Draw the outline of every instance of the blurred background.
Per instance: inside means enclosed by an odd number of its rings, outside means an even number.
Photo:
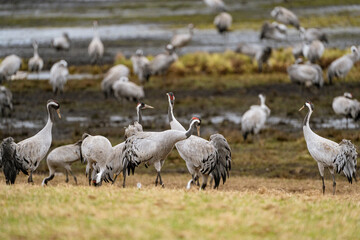
[[[358,62],[347,76],[321,88],[313,87],[305,88],[290,81],[286,68],[295,63],[293,48],[303,42],[298,30],[291,26],[287,28],[287,38],[280,41],[259,38],[264,21],[273,22],[270,12],[278,5],[292,10],[298,17],[303,28],[319,28],[327,35],[328,41],[323,56],[317,63],[324,69],[323,75],[326,80],[325,69],[336,59],[349,53],[352,45],[358,46],[360,37],[360,3],[354,0],[339,1],[333,0],[244,1],[226,0],[227,11],[232,15],[232,24],[227,34],[219,34],[213,23],[218,12],[199,0],[173,0],[141,1],[137,0],[109,1],[45,1],[0,1],[0,59],[14,53],[22,58],[21,73],[12,81],[5,84],[13,93],[13,111],[8,115],[2,117],[0,123],[0,134],[2,138],[12,135],[17,142],[36,133],[46,124],[46,100],[53,98],[60,102],[63,118],[55,121],[53,129],[53,147],[75,142],[85,133],[105,135],[114,145],[123,141],[124,128],[136,119],[135,102],[105,98],[100,88],[105,73],[115,64],[123,64],[131,70],[129,79],[139,84],[137,77],[132,70],[131,56],[140,48],[150,60],[156,55],[165,51],[165,46],[175,34],[186,33],[188,24],[195,24],[194,33],[190,43],[175,52],[180,56],[170,67],[166,77],[156,76],[144,84],[145,97],[142,101],[156,108],[144,111],[144,130],[168,130],[166,92],[173,91],[176,97],[175,113],[178,120],[186,127],[192,115],[200,115],[202,119],[202,136],[206,138],[213,133],[220,132],[226,137],[233,150],[233,174],[297,178],[318,177],[318,171],[313,160],[307,151],[302,132],[302,122],[305,114],[297,111],[308,99],[315,105],[311,126],[322,135],[338,142],[345,137],[359,145],[359,124],[351,120],[347,129],[345,117],[336,115],[331,107],[333,98],[350,91],[356,99],[360,94]],[[260,136],[262,144],[254,138],[244,141],[241,134],[241,116],[251,105],[259,104],[258,93],[266,94],[266,103],[272,112]],[[272,54],[262,72],[258,73],[257,63],[250,57],[234,52],[240,43],[255,43],[272,47]],[[69,79],[62,94],[54,95],[48,80],[51,66],[62,58],[68,63]],[[94,34],[92,21],[98,21],[98,34],[104,46],[104,55],[98,63],[91,64],[87,51]],[[41,73],[26,73],[28,59],[33,57],[33,40],[38,42],[38,52],[45,62]],[[172,151],[162,171],[187,173],[186,166],[176,151]],[[56,51],[52,45],[52,40],[64,33],[68,33],[72,45],[68,51]],[[46,164],[43,160],[37,172],[47,172]],[[82,172],[84,167],[79,163],[74,168]]]

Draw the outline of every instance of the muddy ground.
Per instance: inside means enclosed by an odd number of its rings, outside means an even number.
[[[155,110],[144,110],[144,129],[158,131],[169,129],[167,118],[167,103],[166,91],[173,91],[176,97],[175,112],[176,118],[186,126],[193,115],[202,116],[202,137],[207,138],[214,133],[220,132],[228,139],[233,151],[233,167],[232,174],[239,175],[251,175],[269,177],[304,178],[309,177],[318,178],[318,171],[314,161],[307,152],[306,146],[302,136],[302,121],[306,113],[297,111],[307,99],[311,99],[315,105],[315,112],[311,123],[313,128],[323,136],[339,142],[344,138],[350,139],[356,144],[360,144],[359,124],[350,122],[351,129],[345,130],[345,119],[334,115],[331,106],[332,97],[340,95],[345,91],[360,92],[360,83],[340,83],[320,89],[314,88],[302,91],[301,87],[289,83],[260,85],[248,87],[217,90],[204,88],[191,89],[179,87],[173,88],[168,84],[164,84],[160,78],[154,78],[151,83],[145,86],[146,98],[142,101],[155,107]],[[135,102],[119,102],[114,99],[105,99],[100,89],[100,79],[96,80],[73,80],[68,82],[65,92],[59,96],[54,96],[47,81],[13,81],[9,86],[14,95],[14,111],[11,116],[1,120],[0,139],[11,135],[17,142],[35,134],[46,124],[46,101],[52,98],[57,100],[61,105],[62,119],[56,119],[53,128],[53,144],[52,148],[79,140],[84,132],[94,135],[105,135],[114,145],[123,141],[123,132],[125,127],[136,119]],[[272,112],[266,128],[260,136],[260,141],[251,137],[248,141],[243,141],[240,130],[240,124],[241,116],[250,106],[259,102],[257,96],[260,92],[267,96],[267,104]],[[164,167],[164,172],[187,172],[184,162],[174,150],[170,155]],[[44,160],[37,171],[44,174],[47,169]],[[75,171],[84,172],[84,166],[79,163],[75,165]],[[151,173],[155,170],[141,167],[138,172]],[[175,77],[175,81],[182,81],[181,77]],[[236,81],[235,75],[232,81]]]
[[[52,64],[60,59],[68,61],[72,73],[99,74],[94,77],[68,81],[63,95],[54,96],[47,81],[14,81],[7,85],[13,93],[14,110],[9,117],[2,117],[0,123],[0,139],[11,135],[17,142],[37,133],[46,123],[46,103],[48,99],[56,99],[61,105],[62,119],[57,119],[53,128],[53,148],[79,140],[84,132],[107,136],[113,144],[122,143],[124,128],[136,119],[135,102],[119,102],[114,99],[105,99],[100,90],[101,74],[114,63],[115,56],[119,54],[129,57],[139,48],[143,49],[146,55],[154,55],[164,51],[164,46],[175,32],[186,32],[186,25],[191,21],[197,26],[192,43],[180,51],[179,55],[197,51],[222,52],[226,49],[234,49],[241,42],[259,42],[259,30],[264,20],[272,21],[269,12],[280,1],[226,1],[234,18],[234,27],[227,37],[219,35],[211,24],[216,14],[205,7],[202,1],[83,1],[74,1],[36,1],[30,4],[22,1],[0,1],[0,58],[15,53],[22,57],[25,64],[32,55],[31,40],[36,39],[40,45],[39,52],[45,63],[44,70],[49,70]],[[315,163],[308,153],[302,134],[302,123],[305,113],[297,111],[307,99],[316,104],[311,123],[314,130],[323,136],[338,142],[343,138],[351,139],[358,147],[360,141],[359,124],[350,121],[349,130],[345,129],[346,119],[334,115],[331,104],[333,98],[349,91],[359,100],[360,87],[358,70],[349,78],[320,89],[315,88],[307,89],[291,84],[284,69],[280,71],[266,68],[264,74],[248,73],[237,75],[227,75],[203,73],[194,76],[169,74],[165,81],[156,77],[144,86],[146,94],[145,103],[152,105],[156,109],[144,111],[144,129],[158,131],[168,129],[166,92],[173,91],[176,97],[175,114],[178,120],[186,126],[193,115],[202,116],[202,136],[206,138],[219,131],[227,138],[232,148],[233,156],[232,174],[271,177],[300,178],[318,178],[318,171]],[[359,45],[360,30],[357,24],[360,7],[356,1],[349,0],[345,2],[335,1],[312,1],[305,6],[303,1],[280,2],[300,16],[305,27],[321,27],[329,36],[328,48],[348,49],[352,44]],[[243,140],[240,131],[241,115],[252,105],[259,103],[258,93],[265,93],[272,114],[259,140],[255,139]],[[100,66],[82,66],[89,64],[87,48],[93,34],[91,25],[93,20],[99,20],[101,37],[105,46],[105,54]],[[51,48],[50,40],[65,31],[69,32],[73,44],[70,51],[58,52]],[[174,150],[169,156],[163,170],[167,172],[187,172],[185,164]],[[300,42],[298,31],[289,27],[289,39],[283,42],[266,41],[262,43],[281,48]],[[37,171],[44,174],[47,169],[44,160]],[[76,171],[83,172],[85,167],[78,163],[75,167]],[[140,168],[140,172],[152,173],[153,169]],[[137,79],[131,75],[131,80]]]

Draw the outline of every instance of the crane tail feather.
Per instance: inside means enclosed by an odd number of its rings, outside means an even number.
[[[336,172],[339,173],[342,171],[347,178],[350,184],[351,182],[352,184],[352,178],[356,179],[356,174],[357,156],[357,152],[355,147],[351,142],[351,141],[343,139],[339,144],[340,152],[335,158],[332,163],[334,163]]]
[[[210,136],[210,140],[211,144],[213,144],[217,151],[215,165],[211,173],[214,179],[215,184],[213,188],[218,188],[219,185],[222,179],[223,184],[225,183],[227,178],[229,177],[229,173],[231,168],[231,149],[227,141],[222,134],[215,134]]]

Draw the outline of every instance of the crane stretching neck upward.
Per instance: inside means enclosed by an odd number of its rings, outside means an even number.
[[[38,48],[37,44],[34,43],[33,47],[34,49],[34,55],[35,57],[38,56]]]
[[[168,112],[168,116],[171,129],[176,130],[182,131],[186,131],[186,130],[177,120],[174,115],[173,110],[174,103],[175,99],[175,95],[174,97],[173,93],[167,93],[168,97],[169,105]]]
[[[313,112],[313,107],[312,103],[306,103],[300,110],[304,108],[305,106],[308,107],[308,111],[309,110],[304,119],[303,124],[303,128],[304,136],[306,141],[310,139],[308,138],[311,136],[319,136],[311,130],[309,123],[311,115]]]
[[[98,25],[97,21],[94,21],[93,25],[94,37],[94,38],[98,38],[99,34],[98,36],[98,30],[97,29]]]

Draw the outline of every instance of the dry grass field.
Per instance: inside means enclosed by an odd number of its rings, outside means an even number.
[[[200,191],[196,188],[186,191],[185,186],[189,176],[184,174],[165,174],[163,178],[167,187],[163,188],[153,186],[154,175],[138,174],[128,178],[128,188],[122,189],[119,181],[114,185],[106,184],[97,188],[87,186],[85,176],[79,176],[79,186],[74,185],[72,179],[66,185],[64,176],[58,176],[45,187],[40,186],[43,175],[34,175],[35,185],[29,185],[22,174],[17,180],[17,184],[13,186],[5,186],[3,174],[0,181],[0,239],[156,239],[304,239],[357,239],[360,232],[360,186],[356,184],[351,185],[342,180],[338,180],[338,188],[336,196],[331,195],[332,182],[326,181],[327,193],[323,196],[320,191],[321,180],[266,179],[255,177],[232,177],[218,190],[210,190]],[[137,181],[142,183],[141,190],[136,187]]]

